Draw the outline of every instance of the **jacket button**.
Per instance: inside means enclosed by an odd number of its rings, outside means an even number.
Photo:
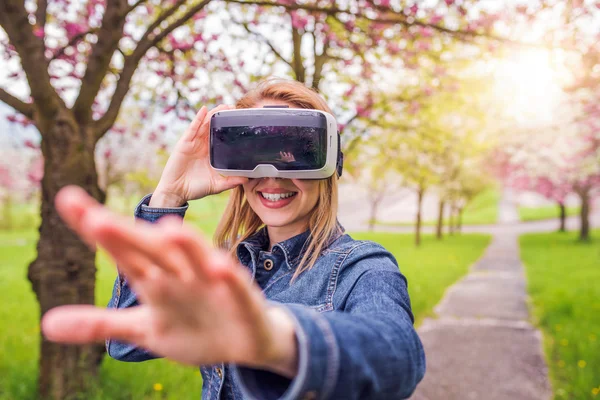
[[[218,368],[217,366],[216,371],[219,378],[222,378],[223,372],[222,374],[222,370],[219,366]]]
[[[268,259],[267,258],[264,262],[264,269],[268,271],[272,270],[273,266],[274,265],[272,260]]]

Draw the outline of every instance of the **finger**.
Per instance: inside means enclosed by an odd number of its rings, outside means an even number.
[[[220,276],[223,269],[228,269],[232,262],[230,258],[222,254],[211,246],[209,241],[204,238],[201,234],[186,226],[182,226],[172,236],[171,240],[180,248],[187,259],[186,263],[201,281],[209,281]]]
[[[229,105],[224,105],[224,104],[216,107],[211,110],[205,117],[193,140],[206,137],[208,136],[209,128],[211,119],[214,114],[220,111],[226,110],[234,108],[233,106]]]
[[[110,338],[143,346],[145,337],[144,327],[148,326],[148,316],[147,309],[144,305],[133,308],[116,310],[100,308],[89,305],[69,305],[51,309],[43,316],[41,324],[43,334],[49,340],[55,342],[78,344],[100,342]]]
[[[202,106],[196,115],[194,119],[183,135],[180,140],[185,141],[192,141],[200,127],[206,116],[208,111],[206,106]]]
[[[177,230],[181,229],[181,222],[179,217],[175,227],[165,221],[154,225],[141,223],[133,224],[128,220],[124,221],[120,219],[108,219],[91,221],[90,223],[93,227],[95,237],[98,243],[105,247],[118,264],[122,264],[139,278],[147,275],[148,269],[153,266],[163,272],[173,274],[187,281],[193,274],[184,257],[172,239],[177,234]]]
[[[232,267],[222,270],[222,277],[228,281],[232,290],[232,294],[238,303],[244,306],[244,309],[250,319],[254,319],[263,316],[264,306],[264,298],[262,293],[252,281],[248,271],[238,265],[233,265]]]
[[[78,234],[87,245],[94,250],[96,249],[95,240],[89,235],[89,231],[86,226],[82,222],[86,214],[89,210],[101,208],[103,206],[93,198],[84,190],[77,186],[71,185],[63,188],[59,191],[55,198],[55,206],[59,214],[63,220],[74,232]]]
[[[139,280],[148,274],[149,270],[156,267],[154,261],[149,257],[136,249],[126,242],[122,240],[123,230],[134,230],[144,232],[150,224],[144,221],[138,221],[134,222],[108,210],[89,210],[85,216],[82,225],[86,225],[88,233],[93,240],[104,247],[122,272],[129,278],[135,281]],[[143,234],[138,233],[140,240],[144,240]]]
[[[245,177],[227,176],[219,176],[215,185],[215,193],[219,193],[224,191],[229,190],[248,182],[249,178]]]

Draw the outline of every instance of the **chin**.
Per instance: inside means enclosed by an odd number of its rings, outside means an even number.
[[[273,211],[265,213],[268,214],[263,216],[259,215],[259,216],[264,224],[271,227],[284,227],[294,222],[294,219],[287,215],[273,215]]]

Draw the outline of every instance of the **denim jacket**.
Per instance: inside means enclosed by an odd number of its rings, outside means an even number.
[[[400,272],[395,258],[380,245],[372,242],[354,240],[349,235],[341,233],[331,241],[311,269],[304,272],[290,285],[290,280],[302,256],[303,247],[309,236],[308,231],[277,244],[269,251],[268,233],[264,228],[237,247],[237,255],[240,262],[250,270],[255,281],[262,289],[267,299],[285,307],[295,322],[299,356],[299,368],[296,376],[291,380],[270,372],[233,365],[199,366],[203,380],[202,399],[256,399],[260,400],[281,399],[404,399],[410,396],[425,373],[425,357],[422,345],[414,327],[406,279]],[[143,361],[157,357],[147,351],[129,344],[107,340],[107,353],[113,358],[124,361]],[[165,215],[185,215],[187,204],[177,208],[149,208],[149,194],[136,206],[135,217],[153,223]],[[118,275],[109,307],[124,308],[138,305],[137,299],[125,280]]]

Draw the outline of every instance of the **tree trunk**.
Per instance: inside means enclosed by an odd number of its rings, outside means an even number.
[[[442,199],[440,199],[439,204],[438,213],[438,217],[436,229],[436,239],[441,240],[443,236],[443,223],[444,213],[445,201]]]
[[[462,227],[462,221],[463,211],[464,211],[463,207],[459,207],[457,211],[457,220],[456,231],[457,233],[461,233]]]
[[[371,209],[368,228],[371,233],[374,229],[377,213],[378,208],[380,201],[381,200],[376,200],[371,202]]]
[[[448,226],[449,229],[448,230],[449,234],[452,235],[454,234],[456,220],[455,222],[456,205],[451,204],[450,208],[450,212]]]
[[[8,230],[11,230],[13,226],[12,221],[12,203],[10,194],[7,194],[4,202],[3,211],[3,221],[4,219],[3,228],[4,228]]]
[[[415,244],[416,246],[420,246],[421,242],[421,235],[422,213],[422,202],[425,190],[424,188],[420,187],[419,188],[417,193],[418,195],[418,199],[416,219],[415,234]]]
[[[590,238],[590,226],[589,219],[590,207],[590,203],[589,188],[585,188],[577,192],[581,199],[580,222],[580,231],[579,240],[584,241],[588,241]]]
[[[566,230],[566,208],[563,202],[558,202],[559,210],[560,214],[559,215],[560,221],[559,232],[565,232]]]
[[[37,246],[37,257],[29,266],[28,277],[39,302],[42,317],[50,308],[67,304],[94,304],[95,274],[95,252],[91,251],[60,219],[54,206],[54,200],[57,193],[62,187],[71,184],[79,185],[101,202],[105,201],[105,196],[98,186],[94,158],[95,141],[87,129],[76,124],[69,110],[61,110],[54,121],[45,121],[48,129],[43,134],[42,151],[45,159],[42,189],[40,237]],[[60,399],[70,398],[85,390],[93,383],[103,354],[103,346],[97,345],[74,346],[53,343],[48,341],[41,334],[41,343],[39,371],[39,390],[41,398]]]

